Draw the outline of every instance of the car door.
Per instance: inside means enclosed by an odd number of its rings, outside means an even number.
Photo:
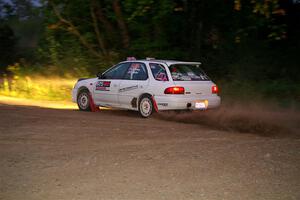
[[[124,79],[120,82],[119,93],[119,103],[122,107],[127,108],[137,108],[137,99],[141,93],[142,94],[145,91],[149,83],[149,81],[147,69],[145,64],[141,62],[131,62],[124,76]]]
[[[118,106],[119,104],[118,98],[119,88],[120,83],[129,65],[128,63],[122,63],[116,66],[103,73],[102,76],[95,82],[94,87],[94,92],[95,102],[97,105],[108,106]]]

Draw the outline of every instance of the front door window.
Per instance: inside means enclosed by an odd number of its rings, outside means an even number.
[[[106,72],[102,75],[102,79],[122,79],[128,67],[128,63],[123,63],[118,65]]]

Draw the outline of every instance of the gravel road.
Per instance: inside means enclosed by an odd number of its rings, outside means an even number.
[[[21,106],[16,106],[0,104],[0,199],[7,200],[100,200],[192,200],[218,200],[222,199],[231,200],[239,199],[244,200],[300,200],[300,137],[263,137],[255,134],[251,134],[217,130],[195,124],[188,124],[162,119],[156,116],[149,119],[139,118],[135,112],[110,110],[104,110],[95,113],[81,112],[74,110],[60,110]]]

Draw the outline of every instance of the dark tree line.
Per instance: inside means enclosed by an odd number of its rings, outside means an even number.
[[[229,79],[236,75],[242,79],[263,80],[281,77],[281,78],[297,80],[298,64],[297,58],[299,46],[299,24],[300,2],[293,0],[197,0],[137,0],[41,0],[40,2],[27,0],[11,0],[11,2],[4,1],[0,2],[1,14],[1,49],[1,67],[16,61],[21,58],[32,65],[38,65],[43,69],[54,65],[58,70],[84,70],[95,72],[129,56],[135,56],[139,58],[152,57],[167,59],[195,60],[204,62],[204,67],[216,77]],[[24,23],[28,25],[22,27]]]

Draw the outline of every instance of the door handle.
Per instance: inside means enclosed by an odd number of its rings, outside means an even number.
[[[113,84],[114,87],[117,87],[117,84]]]

